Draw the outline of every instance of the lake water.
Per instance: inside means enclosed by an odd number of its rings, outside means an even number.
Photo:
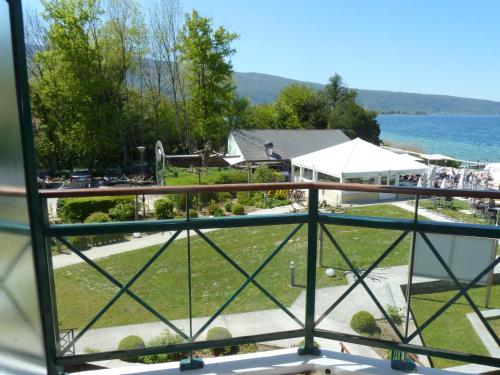
[[[465,160],[478,161],[500,162],[500,116],[432,115],[380,115],[376,117],[381,129],[380,139],[387,141],[391,141],[401,144],[412,144],[421,148],[427,153],[439,153]]]

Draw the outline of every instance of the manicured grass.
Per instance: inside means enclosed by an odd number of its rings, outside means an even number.
[[[170,319],[187,318],[188,312],[187,239],[181,239],[174,242],[171,246],[131,288],[137,294],[156,309]],[[82,264],[66,267],[55,272],[59,324],[63,328],[81,328],[108,302],[117,291],[115,287],[87,265]],[[193,316],[210,316],[244,281],[244,277],[223,259],[198,236],[191,238]],[[293,225],[221,229],[207,234],[211,239],[249,273],[253,272],[272,251],[277,247],[294,226]],[[294,261],[296,266],[296,284],[305,286],[307,255],[307,226],[304,226],[257,277],[258,281],[285,305],[290,305],[304,289],[300,287],[289,288],[289,274],[290,261]],[[337,226],[331,229],[335,237],[358,268],[367,268],[402,232]],[[148,248],[109,257],[97,262],[122,283],[126,283],[135,273],[157,251],[159,245]],[[157,319],[129,297],[125,295],[97,322],[96,327],[130,324],[155,321]],[[249,285],[224,312],[239,312],[275,308],[274,304],[253,285]],[[411,217],[412,213],[390,205],[351,208],[349,212],[353,214],[393,217]],[[387,258],[380,266],[386,266],[407,264],[410,241],[409,235]],[[324,264],[341,270],[348,268],[325,236]],[[327,278],[320,269],[317,275],[317,286],[322,287],[345,284],[343,273],[338,271],[334,278]]]
[[[463,297],[457,301],[442,315],[427,327],[423,332],[423,337],[427,346],[464,352],[473,354],[490,355],[465,315],[473,311],[467,301]],[[412,309],[418,323],[422,323],[457,293],[456,291],[449,291],[437,293],[416,295],[412,297]],[[485,287],[470,289],[469,294],[481,311],[485,309],[484,305],[486,289]],[[490,308],[500,308],[500,285],[496,285],[492,289]],[[456,366],[463,364],[463,363],[451,360],[438,358],[433,358],[435,366],[440,368]],[[500,327],[495,321],[497,332]]]
[[[221,179],[229,180],[233,183],[245,183],[248,181],[247,174],[244,170],[232,168],[206,168],[204,173],[201,176],[201,180],[202,184],[212,184],[221,183]],[[165,181],[167,185],[195,185],[199,184],[198,175],[195,170],[191,170],[183,168],[169,168],[165,174]]]
[[[488,321],[497,335],[500,337],[500,317],[496,317],[498,318],[490,319]]]
[[[487,222],[484,218],[463,212],[460,210],[469,210],[469,205],[468,201],[454,199],[452,208],[446,207],[436,207],[429,198],[420,202],[420,207],[424,208],[437,213],[454,220],[465,223],[480,224],[487,224]]]

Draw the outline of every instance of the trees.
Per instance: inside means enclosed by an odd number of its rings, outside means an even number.
[[[228,133],[229,129],[226,119],[234,96],[234,88],[232,78],[232,65],[229,59],[236,52],[230,45],[239,35],[226,31],[222,26],[213,31],[210,18],[201,17],[194,9],[191,14],[186,16],[185,23],[180,38],[181,61],[185,63],[190,96],[192,116],[197,125],[197,130],[200,140],[204,142],[211,140],[215,146],[219,146],[225,142],[225,137]]]
[[[367,141],[378,145],[380,141],[379,137],[380,133],[379,125],[375,118],[377,112],[368,111],[359,105],[355,101],[357,94],[355,90],[351,90],[344,84],[341,76],[337,74],[330,78],[330,83],[326,85],[324,90],[326,101],[328,108],[328,128],[341,129],[351,139],[358,137]]]

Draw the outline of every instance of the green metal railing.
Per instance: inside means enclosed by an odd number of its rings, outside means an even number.
[[[51,291],[51,311],[45,311],[45,317],[52,317],[50,326],[55,327],[47,334],[57,353],[54,363],[60,365],[152,354],[197,350],[199,349],[300,337],[305,337],[302,354],[318,354],[318,349],[314,347],[314,336],[364,345],[401,350],[408,352],[500,367],[500,359],[485,356],[417,345],[409,343],[460,298],[464,297],[496,342],[500,344],[499,338],[467,292],[500,262],[500,257],[495,259],[471,281],[465,285],[459,281],[429,238],[428,233],[450,234],[498,239],[500,235],[500,226],[423,221],[418,219],[419,197],[428,195],[500,198],[500,192],[486,191],[467,191],[431,189],[415,189],[349,184],[321,183],[254,184],[124,189],[91,189],[64,191],[44,191],[40,193],[42,201],[52,197],[173,193],[195,194],[201,191],[261,191],[291,189],[306,189],[308,193],[308,208],[303,212],[296,213],[209,218],[205,217],[170,220],[157,220],[133,222],[118,222],[99,224],[51,224],[46,222],[44,233],[48,243],[51,238],[56,238],[91,267],[117,287],[118,291],[98,313],[63,346],[58,342],[56,301],[53,272],[50,268],[50,252],[46,248],[49,267],[40,271],[47,283],[43,288]],[[401,330],[396,326],[366,281],[369,276],[393,251],[410,234],[413,238],[410,254],[408,285],[410,296],[412,285],[415,236],[421,236],[458,291],[454,297],[411,332],[409,326],[411,306],[407,307],[406,326]],[[121,296],[126,294],[188,342],[182,344],[123,351],[115,351],[87,354],[71,354],[70,349],[115,303]],[[187,268],[189,280],[188,296],[189,304],[189,333],[185,332],[131,290],[132,286],[174,242],[182,231],[187,231]],[[112,233],[153,232],[172,231],[175,232],[126,283],[122,283],[68,241],[67,236],[85,236]],[[191,232],[193,232],[245,279],[232,294],[198,330],[193,330],[191,276]],[[207,329],[249,285],[253,285],[277,307],[298,325],[299,329],[212,341],[199,341],[200,337]],[[303,226],[307,226],[306,302],[303,321],[292,312],[259,282],[256,278]],[[333,213],[326,213],[318,211],[318,193],[320,189],[350,190],[412,194],[415,198],[414,219],[364,217]],[[247,272],[225,251],[213,242],[202,230],[213,228],[235,228],[253,226],[273,226],[293,223],[293,229],[252,273]],[[318,325],[343,301],[347,298],[358,285],[362,286],[395,332],[400,342],[396,342],[370,337],[360,336],[320,329]],[[315,311],[316,279],[318,248],[318,232],[320,228],[356,278],[340,297],[332,301],[330,307],[320,314]],[[391,230],[397,230],[402,232],[365,271],[360,271],[349,257],[349,252],[343,249],[332,230],[332,226],[344,226]],[[197,367],[200,363],[191,357],[184,368]]]

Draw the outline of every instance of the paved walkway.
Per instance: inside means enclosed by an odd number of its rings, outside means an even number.
[[[455,222],[455,221],[442,215],[436,213],[430,210],[422,208],[419,208],[418,212],[420,216],[422,216],[426,218],[434,221],[449,222]],[[408,201],[400,201],[398,202],[393,202],[392,205],[411,212],[414,213],[415,210],[415,206],[408,203]]]
[[[158,245],[164,244],[175,232],[166,231],[161,233],[145,234],[140,238],[132,238],[128,241],[124,241],[104,246],[97,246],[85,251],[85,255],[91,259],[95,260],[113,255],[119,254]],[[59,254],[52,257],[53,264],[53,268],[56,269],[84,262],[78,255],[71,253],[67,254]],[[247,213],[249,215],[265,215],[281,213],[289,213],[291,209],[291,206],[283,206],[270,209],[261,209]],[[188,235],[184,230],[176,239],[184,238]],[[207,229],[202,232],[207,232],[216,230],[218,229]],[[197,234],[191,231],[191,235],[195,235]]]
[[[241,313],[220,315],[209,327],[226,327],[234,337],[298,329],[301,328],[280,309],[274,309]],[[146,342],[157,336],[167,328],[162,322],[137,324],[95,329],[89,330],[78,342],[75,349],[79,354],[89,349],[108,350],[116,350],[120,340],[129,335],[137,335],[143,338]],[[384,317],[361,285],[359,284],[341,304],[320,323],[319,328],[339,332],[351,334],[356,334],[349,325],[353,312],[364,310],[371,312],[378,319]],[[407,283],[407,266],[401,266],[375,269],[372,277],[365,279],[368,285],[383,306],[391,305],[402,308],[407,305],[399,285]],[[350,274],[347,285],[318,289],[316,293],[316,319],[355,281]],[[305,290],[288,309],[302,321],[305,321]],[[379,358],[377,354],[371,347],[352,344],[348,343],[347,346],[351,354],[362,355],[366,357]],[[316,338],[316,341],[324,348],[340,351],[340,342]],[[299,344],[301,338],[268,342],[281,347],[289,347]],[[172,322],[180,329],[187,334],[189,330],[189,319],[180,319]],[[209,317],[193,318],[193,332],[197,331],[207,321]],[[415,277],[414,282],[428,281],[429,279]],[[417,337],[412,343],[422,344]],[[411,321],[410,333],[415,329]],[[206,334],[202,334],[199,340],[204,340]]]

